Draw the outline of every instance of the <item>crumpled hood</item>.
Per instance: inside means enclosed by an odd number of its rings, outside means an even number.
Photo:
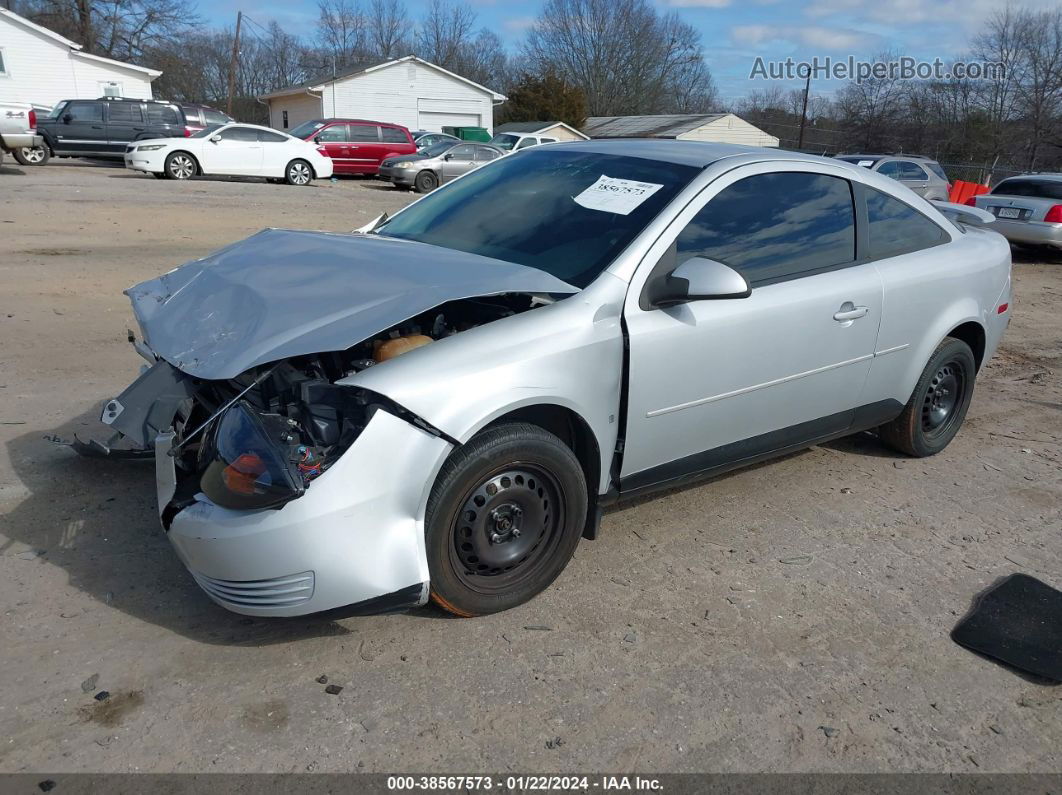
[[[436,246],[369,235],[266,229],[247,239],[126,290],[148,345],[156,354],[187,374],[208,380],[231,379],[254,366],[294,356],[345,349],[412,317],[448,301],[505,293],[576,293],[578,288],[537,269]]]

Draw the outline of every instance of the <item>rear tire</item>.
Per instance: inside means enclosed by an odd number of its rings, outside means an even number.
[[[197,174],[199,170],[198,164],[193,156],[185,152],[173,152],[167,156],[164,162],[164,172],[167,179],[186,180]]]
[[[46,145],[42,145],[38,147],[24,147],[18,148],[13,151],[13,155],[16,161],[24,166],[40,166],[47,163],[51,155],[50,151]]]
[[[934,352],[919,379],[908,403],[899,417],[879,429],[879,437],[890,447],[916,457],[926,457],[942,451],[956,435],[963,422],[972,398],[976,373],[976,361],[970,347],[963,341],[949,337],[943,340]]]
[[[415,179],[414,186],[417,193],[427,193],[437,188],[439,184],[439,177],[433,172],[425,170],[419,173]]]
[[[308,162],[299,158],[290,162],[285,169],[285,180],[289,185],[300,186],[308,185],[312,181],[314,176],[312,168]]]
[[[528,601],[549,586],[567,565],[580,539],[587,509],[587,486],[579,460],[559,438],[535,425],[515,423],[491,427],[458,449],[444,464],[427,503],[426,540],[432,599],[445,610],[462,617],[485,615],[505,610]]]

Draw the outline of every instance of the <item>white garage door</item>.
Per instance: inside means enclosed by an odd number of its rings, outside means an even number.
[[[418,125],[419,129],[436,132],[441,131],[443,126],[470,126],[481,127],[481,114],[471,113],[457,113],[420,110],[418,114]]]

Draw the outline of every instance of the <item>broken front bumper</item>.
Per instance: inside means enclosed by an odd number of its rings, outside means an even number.
[[[305,494],[275,510],[237,511],[217,506],[200,493],[192,504],[174,514],[167,533],[180,559],[212,600],[233,612],[258,616],[292,616],[348,607],[354,612],[379,611],[426,602],[428,577],[423,514],[429,489],[452,445],[380,409],[352,445],[326,472],[314,480]],[[172,440],[162,435],[155,455],[161,511],[173,493],[174,459],[166,452]]]

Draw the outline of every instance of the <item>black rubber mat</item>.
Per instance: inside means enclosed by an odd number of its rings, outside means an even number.
[[[1062,681],[1062,593],[1026,574],[1013,574],[980,594],[971,612],[952,630],[951,637],[957,643],[971,650],[995,659],[1022,671],[1057,682]]]

